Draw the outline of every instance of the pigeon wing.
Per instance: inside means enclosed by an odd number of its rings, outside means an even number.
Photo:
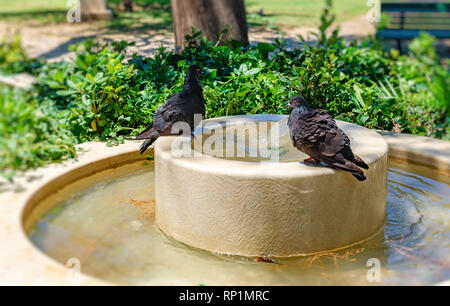
[[[153,132],[152,127],[153,129],[153,124],[151,125],[150,126],[135,138],[138,140],[146,139],[149,138],[152,134]]]
[[[318,153],[325,156],[334,156],[338,153],[343,151],[347,147],[349,147],[350,143],[349,139],[341,129],[337,126],[335,121],[329,114],[324,111],[317,111],[313,120],[316,124],[317,128],[314,135],[316,136],[316,148]]]
[[[182,106],[184,101],[179,97],[179,94],[175,94],[170,97],[166,103],[158,108],[155,112],[153,124],[153,127],[162,134],[170,134],[172,127],[175,122],[182,121],[183,115],[183,110]]]
[[[171,132],[172,127],[176,122],[181,121],[182,121],[183,115],[183,111],[179,108],[168,108],[170,109],[165,109],[160,112],[155,114],[154,118],[154,122],[153,124],[156,130],[163,134],[170,134]]]
[[[293,132],[291,138],[295,147],[308,147],[313,151],[320,155],[329,156],[333,156],[344,149],[348,141],[348,139],[344,133],[337,126],[334,120],[324,111],[313,111],[302,116],[300,120],[292,120],[292,128]]]

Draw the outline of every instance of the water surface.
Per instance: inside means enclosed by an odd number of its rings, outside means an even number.
[[[67,187],[42,203],[26,221],[25,226],[30,238],[39,249],[64,264],[71,258],[80,259],[82,272],[118,284],[217,285],[366,285],[371,284],[394,285],[415,285],[432,284],[450,278],[450,179],[447,175],[425,167],[390,160],[388,178],[387,220],[383,230],[371,240],[360,245],[337,252],[319,254],[314,256],[283,259],[274,258],[272,263],[256,259],[214,254],[184,245],[163,234],[154,223],[154,181],[153,164],[141,162],[106,171],[80,181]],[[380,283],[368,283],[367,276],[370,268],[366,264],[379,261],[381,268]]]

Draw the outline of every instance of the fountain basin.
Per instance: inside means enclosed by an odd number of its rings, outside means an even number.
[[[156,222],[161,230],[179,241],[195,247],[223,254],[250,256],[276,256],[280,257],[304,255],[344,248],[364,241],[376,234],[384,224],[387,192],[387,143],[382,137],[373,131],[353,124],[337,122],[351,139],[353,151],[365,160],[371,168],[366,172],[367,180],[361,183],[348,173],[323,166],[315,167],[299,163],[305,156],[291,146],[285,125],[280,127],[280,143],[279,158],[274,162],[258,158],[252,159],[219,158],[201,153],[208,151],[203,147],[187,157],[180,156],[173,144],[177,137],[162,137],[155,143],[155,170]],[[229,121],[235,126],[250,124],[285,122],[286,116],[274,115],[258,115],[217,118],[204,121],[204,125],[210,123],[223,125]],[[207,136],[203,135],[200,143],[204,144]]]
[[[125,141],[125,144],[107,148],[104,143],[96,142],[82,144],[78,146],[84,149],[76,159],[30,171],[15,180],[14,186],[2,185],[0,197],[0,241],[3,247],[0,253],[0,284],[37,285],[49,284],[56,285],[110,285],[115,283],[110,279],[93,273],[83,267],[78,279],[69,278],[74,272],[66,266],[67,259],[76,255],[70,252],[68,257],[57,258],[35,245],[26,234],[26,228],[41,218],[46,211],[42,204],[45,200],[71,184],[83,178],[107,169],[111,169],[143,159],[138,151],[139,142]],[[397,133],[384,133],[383,138],[389,143],[389,160],[398,160],[405,165],[407,172],[421,173],[414,169],[414,164],[418,162],[426,166],[425,176],[439,181],[443,178],[448,178],[450,166],[450,143],[436,139]],[[400,191],[395,185],[390,188],[397,191],[399,198],[393,197],[391,201],[393,207],[398,207],[400,199],[416,201],[410,194],[418,190],[436,200],[435,191],[420,187],[420,189],[411,189],[411,175],[406,173],[405,180],[397,187],[405,189]],[[403,284],[413,276],[422,275],[416,269],[418,263],[389,257],[395,254],[393,250],[383,249],[385,244],[381,239],[381,253],[390,258],[385,261],[411,268],[410,274],[401,273],[399,281],[390,284]],[[356,267],[349,270],[342,280],[347,280],[357,272],[361,272],[363,280],[360,284],[369,284],[365,278],[367,270],[365,259]],[[401,243],[404,239],[404,234],[394,233],[386,238]],[[430,282],[449,285],[448,275],[444,274],[438,279]],[[426,185],[434,187],[436,183],[417,176],[417,180]],[[317,284],[325,284],[329,277],[321,276],[317,273]],[[256,278],[253,274],[248,276],[249,284],[254,284],[258,279],[263,282],[264,278]],[[435,203],[419,203],[420,207],[433,208]],[[305,270],[295,270],[295,278],[303,275]],[[435,250],[444,244],[438,241],[436,246],[431,246],[431,250]],[[168,285],[167,280],[155,280],[157,284]],[[431,229],[444,230],[449,226],[435,226]],[[397,223],[388,226],[403,225],[403,220],[395,219]],[[441,234],[431,233],[433,238],[446,237]],[[448,217],[442,214],[444,224],[448,224]],[[310,267],[310,259],[305,257],[306,267]],[[216,279],[221,274],[214,270],[212,273]],[[232,275],[243,275],[243,270],[237,271]],[[420,240],[418,251],[422,252],[423,246]],[[379,255],[369,254],[366,258],[379,257]],[[336,267],[331,256],[330,267]],[[345,284],[337,279],[334,284]],[[243,284],[231,281],[225,284]],[[422,229],[418,228],[418,234],[422,236]],[[373,246],[369,245],[366,250],[373,250]],[[438,261],[439,273],[443,270]],[[406,253],[405,258],[411,258],[410,253]],[[405,233],[410,227],[406,222]],[[343,250],[343,255],[348,256],[347,250]],[[247,266],[239,262],[238,267]],[[440,217],[434,213],[430,213],[434,217]],[[323,272],[329,273],[329,270],[324,268]],[[444,188],[442,193],[449,195]],[[300,280],[297,284],[306,284]],[[428,265],[421,265],[426,270]],[[159,272],[152,271],[152,276]],[[441,201],[447,198],[442,195]],[[385,275],[393,275],[390,271]],[[393,216],[399,216],[396,211]],[[405,270],[400,266],[400,272]],[[109,275],[109,269],[104,272]],[[202,261],[201,266],[207,265]],[[404,248],[400,245],[402,253]],[[182,262],[186,262],[184,256]],[[230,270],[227,265],[226,271]]]

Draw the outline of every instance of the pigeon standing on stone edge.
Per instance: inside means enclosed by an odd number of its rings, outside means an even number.
[[[197,65],[191,65],[188,70],[185,78],[184,85],[181,91],[169,97],[166,103],[158,108],[155,113],[153,120],[153,124],[149,127],[136,138],[139,140],[146,139],[140,148],[140,153],[143,154],[147,148],[153,144],[159,136],[166,136],[172,134],[172,126],[177,122],[187,122],[193,132],[194,126],[194,114],[200,114],[204,115],[205,111],[205,102],[201,85],[198,77],[202,72],[201,68]]]
[[[332,167],[344,170],[349,172],[360,181],[367,179],[360,168],[369,169],[368,165],[359,157],[353,153],[350,147],[350,141],[346,134],[337,126],[335,120],[326,112],[322,110],[315,110],[311,108],[306,100],[302,96],[298,96],[291,99],[289,105],[292,109],[288,122],[290,133],[292,143],[296,148],[310,156],[305,162],[312,163],[318,163],[322,162]]]

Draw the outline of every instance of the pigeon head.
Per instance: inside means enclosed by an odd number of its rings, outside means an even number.
[[[202,88],[200,82],[200,77],[203,73],[202,69],[198,65],[194,64],[189,67],[185,77],[185,81],[184,83],[183,90],[186,92],[201,94],[202,92]]]
[[[196,76],[197,77],[198,77],[203,74],[203,72],[201,68],[196,64],[189,66],[189,73]]]
[[[292,108],[297,108],[303,106],[308,108],[310,107],[308,102],[301,96],[296,96],[292,98],[291,99],[288,105],[288,106]]]

